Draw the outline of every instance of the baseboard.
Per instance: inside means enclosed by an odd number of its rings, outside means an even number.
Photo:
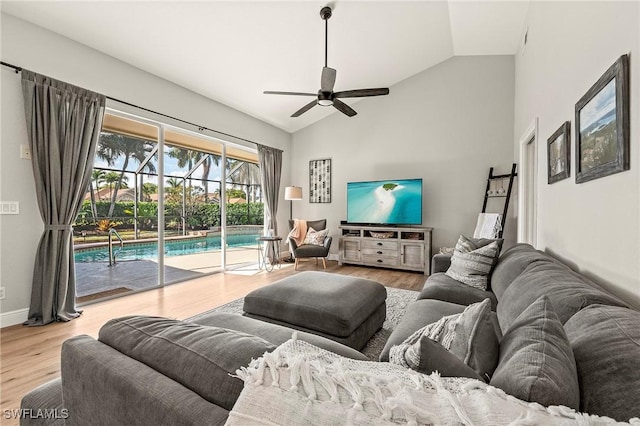
[[[327,260],[338,261],[339,259],[339,255],[337,254],[330,254],[327,256]]]
[[[14,325],[21,324],[26,321],[27,322],[29,309],[27,308],[18,310],[12,311],[0,314],[0,328],[2,328]]]

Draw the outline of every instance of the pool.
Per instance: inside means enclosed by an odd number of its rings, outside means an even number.
[[[218,235],[205,237],[175,240],[165,240],[165,256],[177,256],[215,251],[220,250],[221,246],[221,237]],[[154,241],[149,243],[138,243],[126,244],[121,249],[119,245],[114,245],[114,249],[117,253],[116,257],[118,261],[127,260],[152,259],[157,259],[158,255],[158,246]],[[75,262],[108,262],[108,247],[105,246],[101,247],[86,249],[79,249],[75,251],[74,256]],[[258,234],[227,235],[227,245],[230,247],[247,247],[245,246],[257,247],[257,242]]]

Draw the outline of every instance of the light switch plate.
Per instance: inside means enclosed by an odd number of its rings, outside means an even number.
[[[15,201],[4,201],[0,202],[0,214],[5,215],[10,215],[14,214],[15,215],[19,214],[19,202]]]

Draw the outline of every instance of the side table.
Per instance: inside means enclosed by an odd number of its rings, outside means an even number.
[[[258,250],[258,263],[259,269],[265,269],[268,273],[273,270],[275,265],[280,266],[280,242],[282,241],[282,237],[276,236],[271,237],[267,236],[264,236],[257,239],[259,243]]]

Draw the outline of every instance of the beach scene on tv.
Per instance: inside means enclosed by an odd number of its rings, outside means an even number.
[[[402,180],[393,180],[362,182],[353,182],[347,183],[347,222],[352,223],[381,224],[411,224],[418,225],[422,223],[422,179],[406,179]]]

